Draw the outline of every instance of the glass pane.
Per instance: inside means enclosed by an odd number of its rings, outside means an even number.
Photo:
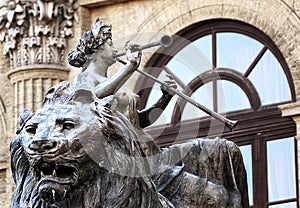
[[[261,101],[263,105],[291,100],[291,94],[287,79],[285,74],[281,66],[277,60],[272,53],[268,50],[251,73],[248,78],[252,81],[260,96]]]
[[[267,154],[268,188],[268,192],[269,202],[287,199],[294,198],[296,197],[295,162],[294,138],[287,138],[285,139],[275,140],[267,142]]]
[[[226,80],[218,80],[217,82],[218,96],[218,112],[221,113],[227,112],[244,109],[251,108],[248,98],[242,89],[237,85],[236,84]]]
[[[191,97],[191,98],[199,103],[204,106],[210,109],[213,109],[213,91],[212,82],[208,82],[210,83],[205,84],[195,91]],[[187,103],[187,104],[183,110],[182,119],[182,120],[186,120],[196,118],[207,116],[209,116],[208,115],[191,104]]]
[[[217,33],[217,67],[220,68],[220,67],[234,69],[244,74],[263,47],[261,43],[247,36],[241,34],[235,33],[226,32],[222,33]]]
[[[196,47],[197,49],[201,51],[204,56],[205,56],[207,61],[209,61],[210,65],[209,65],[211,69],[212,64],[211,66],[212,60],[212,35],[206,35],[208,36],[204,36],[194,41],[193,43]]]
[[[289,202],[291,203],[286,203],[282,204],[269,206],[269,208],[297,208],[297,203],[295,202]]]
[[[244,164],[246,169],[247,175],[248,188],[249,202],[250,206],[254,205],[253,204],[253,186],[252,171],[253,173],[252,164],[252,149],[251,145],[243,145],[245,146],[240,146],[240,149],[243,156]]]
[[[180,51],[168,62],[167,67],[177,76],[181,79],[181,81],[187,85],[190,81],[200,74],[208,70],[212,69],[211,58],[211,35],[200,38],[188,45]]]

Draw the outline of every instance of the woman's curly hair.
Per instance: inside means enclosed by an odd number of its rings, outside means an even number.
[[[111,38],[112,34],[111,33],[111,26],[110,24],[106,24],[98,18],[97,18],[92,28],[85,32],[81,38],[80,37],[79,42],[75,50],[71,50],[68,55],[68,61],[70,65],[77,67],[82,67],[85,62],[87,61],[89,55],[93,54],[97,49],[105,43],[108,38]]]

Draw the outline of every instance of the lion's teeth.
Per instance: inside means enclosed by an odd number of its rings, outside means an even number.
[[[78,174],[75,172],[74,171],[73,176],[74,178],[78,178]]]
[[[42,178],[44,175],[43,171],[40,172]]]
[[[54,201],[56,201],[55,196],[56,192],[55,194],[55,190],[52,189],[53,202]]]
[[[57,176],[56,171],[54,168],[52,175],[55,177]]]

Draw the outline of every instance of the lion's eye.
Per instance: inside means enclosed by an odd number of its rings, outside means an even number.
[[[26,131],[27,132],[31,134],[35,134],[36,132],[37,126],[34,125],[30,125],[25,127]]]
[[[75,127],[75,123],[71,121],[67,121],[63,123],[63,129],[68,129],[66,130],[70,129],[73,129]]]

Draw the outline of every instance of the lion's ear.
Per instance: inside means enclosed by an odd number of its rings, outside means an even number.
[[[22,110],[20,114],[20,118],[19,125],[21,126],[25,125],[24,124],[33,114],[30,110],[26,109],[25,109],[23,110]]]
[[[19,120],[20,130],[19,128],[16,132],[16,134],[19,134],[27,121],[34,115],[34,113],[27,109],[25,109],[21,111],[20,116],[20,122]]]

